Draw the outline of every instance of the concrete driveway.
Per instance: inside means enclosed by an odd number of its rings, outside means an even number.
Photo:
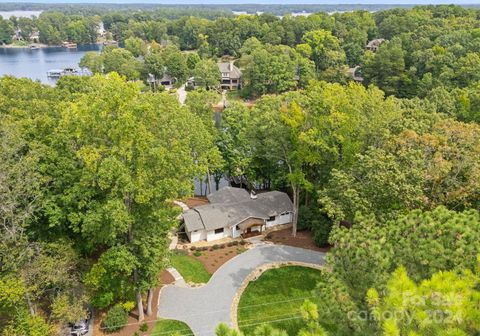
[[[183,288],[172,285],[163,288],[160,295],[158,317],[179,320],[187,323],[196,336],[209,336],[214,335],[214,331],[217,325],[222,322],[230,324],[230,309],[236,292],[248,275],[261,265],[274,262],[283,262],[294,261],[322,265],[325,257],[324,253],[287,246],[275,245],[261,245],[247,251],[232,259],[217,270],[208,283],[202,287],[192,288]]]

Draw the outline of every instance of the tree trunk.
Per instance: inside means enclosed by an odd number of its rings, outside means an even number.
[[[30,297],[27,293],[25,296],[26,297],[27,305],[28,305],[30,314],[33,316],[36,314],[34,305],[32,303],[30,299]]]
[[[293,237],[296,237],[297,229],[298,218],[299,202],[299,197],[300,189],[298,186],[292,185],[293,197],[293,210],[292,229],[292,233]]]
[[[138,312],[138,321],[140,322],[144,321],[145,317],[144,316],[143,304],[142,299],[142,295],[140,289],[137,289],[136,297]]]
[[[147,305],[146,314],[147,316],[151,316],[152,314],[152,304],[154,292],[154,290],[155,289],[151,288],[148,290],[147,301]]]
[[[207,177],[208,185],[208,189],[209,195],[212,191],[211,179],[209,169],[207,166]]]

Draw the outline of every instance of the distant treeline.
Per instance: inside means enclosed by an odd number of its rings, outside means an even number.
[[[339,12],[359,10],[376,11],[394,8],[410,8],[414,5],[365,4],[335,4],[331,5],[323,4],[301,4],[297,5],[269,4],[231,4],[219,5],[215,4],[193,5],[185,5],[175,4],[169,5],[153,4],[63,4],[28,3],[0,3],[0,11],[29,10],[57,11],[69,14],[100,15],[110,11],[135,10],[156,10],[162,12],[165,18],[175,18],[185,15],[194,15],[198,17],[211,18],[215,18],[219,16],[232,15],[232,11],[239,12],[255,13],[260,12],[270,13],[276,15],[284,15],[288,13],[309,12],[307,13],[324,12]]]

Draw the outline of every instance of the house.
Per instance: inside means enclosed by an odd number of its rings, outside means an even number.
[[[286,193],[275,191],[261,193],[257,195],[248,193],[245,189],[232,187],[225,187],[217,191],[208,195],[209,204],[197,206],[184,212],[182,216],[184,221],[185,231],[191,243],[203,240],[212,241],[228,237],[236,238],[252,232],[261,232],[273,226],[290,223],[293,218],[293,205],[289,197]]]
[[[358,74],[360,67],[361,66],[354,66],[356,67],[348,68],[347,71],[347,75],[349,76],[355,81],[359,83],[362,83],[364,80],[364,78]]]
[[[372,51],[372,52],[376,52],[381,44],[386,41],[384,40],[386,39],[373,39],[375,40],[371,40],[366,46],[366,49]]]
[[[234,65],[233,62],[219,62],[218,65],[221,75],[221,84],[220,82],[221,89],[228,90],[235,90],[241,88],[241,78],[242,74],[239,68]]]
[[[219,70],[221,74],[221,78],[219,80],[219,87],[223,90],[233,90],[240,89],[242,84],[241,80],[242,74],[240,69],[233,64],[233,62],[221,62],[217,63]],[[186,86],[190,88],[197,88],[201,86],[200,81],[196,81],[195,77],[190,77],[192,78],[187,79]]]

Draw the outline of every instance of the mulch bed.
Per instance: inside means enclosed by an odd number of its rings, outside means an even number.
[[[189,250],[189,255],[194,258],[200,261],[204,266],[208,273],[213,274],[219,268],[228,261],[246,250],[246,245],[240,245],[240,244],[236,246],[227,246],[226,244],[224,248],[213,249],[211,246],[208,251],[201,251],[201,256],[194,256],[193,252]]]
[[[307,249],[316,251],[327,252],[330,250],[330,247],[319,247],[314,243],[311,232],[307,230],[302,231],[298,231],[296,237],[292,237],[292,231],[291,227],[286,229],[271,232],[266,236],[264,240],[272,242],[272,243],[285,245]]]
[[[138,311],[134,310],[130,312],[127,324],[123,329],[117,332],[113,333],[107,333],[102,330],[100,324],[102,319],[105,315],[105,311],[96,312],[95,315],[93,334],[95,336],[132,336],[136,331],[141,336],[149,334],[153,329],[157,318],[158,304],[158,299],[160,288],[164,285],[169,284],[174,282],[173,276],[168,272],[164,270],[160,275],[160,281],[161,285],[155,289],[152,304],[152,308],[153,314],[150,316],[146,316],[144,322],[139,323],[137,319],[138,317]],[[149,327],[148,331],[142,333],[139,329],[143,323],[147,323]]]

